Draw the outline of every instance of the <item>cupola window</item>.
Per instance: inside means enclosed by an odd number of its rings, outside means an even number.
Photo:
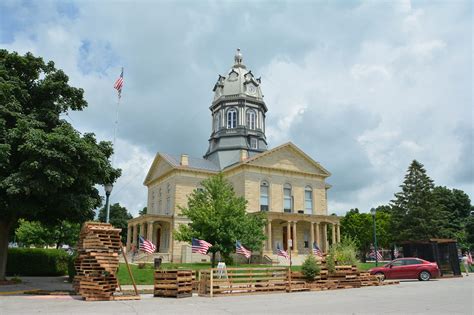
[[[220,129],[220,114],[221,113],[217,112],[214,117],[214,130],[217,131]]]
[[[237,111],[233,108],[227,112],[227,128],[234,129],[232,128],[236,128],[237,122]]]
[[[251,149],[258,149],[258,140],[256,138],[252,138],[250,139]]]
[[[256,114],[254,110],[247,110],[246,115],[247,126],[248,128],[253,130],[256,129]]]

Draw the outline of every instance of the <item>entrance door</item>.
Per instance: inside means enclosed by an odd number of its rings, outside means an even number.
[[[161,235],[161,228],[159,227],[157,228],[156,243],[156,252],[160,252]]]

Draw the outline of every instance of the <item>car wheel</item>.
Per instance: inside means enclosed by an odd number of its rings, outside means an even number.
[[[431,274],[427,271],[424,271],[420,272],[419,276],[419,280],[422,281],[426,281],[430,280],[431,276]]]
[[[375,275],[376,276],[381,279],[381,281],[385,280],[385,276],[384,273],[380,272],[376,272]]]

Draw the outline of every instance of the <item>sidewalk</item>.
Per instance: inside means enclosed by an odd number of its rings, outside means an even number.
[[[17,295],[24,294],[25,291],[35,291],[39,290],[44,291],[57,291],[68,292],[73,291],[72,283],[68,282],[68,276],[61,276],[59,277],[21,277],[22,283],[10,285],[0,285],[0,295]],[[149,294],[153,293],[154,285],[137,285],[138,292],[144,294],[144,293]],[[133,285],[123,285],[122,290],[126,292],[134,292]]]

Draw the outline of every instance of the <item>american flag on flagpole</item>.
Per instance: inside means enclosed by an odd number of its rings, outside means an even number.
[[[141,236],[139,236],[139,249],[151,254],[152,252],[153,254],[156,250],[156,246],[150,241],[145,239]]]
[[[280,248],[280,246],[281,245],[277,244],[277,256],[279,256],[283,257],[287,259],[289,259],[289,255],[288,254],[284,249]]]
[[[313,254],[316,256],[322,257],[322,252],[318,246],[317,245],[315,241],[313,244]]]
[[[119,77],[115,82],[114,87],[114,89],[116,89],[118,93],[118,97],[121,98],[121,94],[124,83],[123,72],[123,67],[121,73]]]
[[[383,260],[383,256],[381,255],[380,251],[377,251],[377,260],[379,261]],[[372,250],[369,255],[369,257],[373,257],[375,260],[375,252],[372,248]]]
[[[247,259],[251,257],[251,251],[247,249],[243,246],[242,245],[239,241],[236,241],[236,253],[239,254],[244,255]]]
[[[209,249],[209,248],[213,246],[213,245],[203,240],[192,238],[192,253],[199,253],[205,255]]]

